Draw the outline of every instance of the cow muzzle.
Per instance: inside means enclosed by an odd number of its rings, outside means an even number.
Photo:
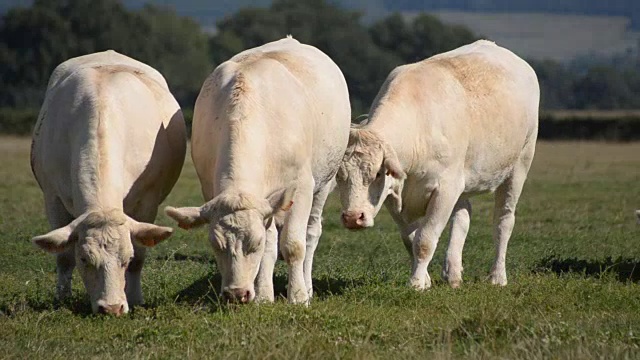
[[[373,220],[366,216],[364,212],[360,211],[344,211],[341,216],[342,222],[345,227],[349,229],[355,230],[373,226]]]
[[[125,313],[125,308],[124,304],[115,304],[113,305],[98,305],[98,312],[99,314],[112,315],[118,317]]]
[[[248,289],[242,288],[235,288],[233,289],[224,289],[222,294],[224,299],[227,303],[238,304],[247,304],[253,300],[252,292]]]

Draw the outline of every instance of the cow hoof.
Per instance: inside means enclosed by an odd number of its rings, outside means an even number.
[[[413,277],[410,279],[410,283],[409,285],[413,288],[418,291],[428,290],[431,287],[431,283],[430,279],[421,279]]]
[[[506,276],[493,274],[489,276],[489,282],[493,285],[501,286],[505,286],[507,285],[507,281]]]

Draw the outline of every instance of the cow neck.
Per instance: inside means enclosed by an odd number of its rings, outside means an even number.
[[[391,106],[380,106],[372,116],[370,121],[365,128],[375,133],[388,144],[393,148],[404,170],[408,170],[413,162],[414,152],[410,145],[414,143],[415,132],[411,131],[411,125],[408,120],[410,117],[398,111]]]
[[[258,121],[252,121],[247,118],[245,118],[240,121],[233,122],[230,127],[229,152],[225,168],[221,171],[220,192],[226,191],[232,189],[237,192],[255,195],[259,196],[263,194],[263,190],[265,186],[265,169],[268,152],[264,129],[260,124],[254,124]]]
[[[97,209],[123,209],[123,193],[122,185],[124,174],[123,162],[124,158],[121,153],[124,149],[123,136],[114,132],[115,129],[110,129],[104,115],[100,114],[93,121],[93,131],[89,131],[90,135],[82,147],[79,158],[77,176],[78,184],[77,188],[79,193],[74,195],[75,208],[81,213]],[[103,113],[99,109],[98,114]]]

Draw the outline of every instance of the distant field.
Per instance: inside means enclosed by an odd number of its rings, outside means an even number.
[[[464,285],[453,291],[439,279],[446,241],[443,237],[430,270],[435,282],[434,288],[421,294],[406,287],[410,262],[387,212],[382,213],[372,231],[348,232],[339,226],[337,197],[333,195],[325,211],[325,230],[317,254],[314,272],[316,297],[309,308],[288,305],[281,298],[275,304],[228,309],[220,306],[211,284],[218,284],[215,265],[203,231],[188,232],[178,229],[173,237],[151,251],[142,277],[147,306],[120,318],[92,316],[78,274],[74,279],[74,300],[64,304],[54,303],[55,260],[29,243],[30,237],[47,231],[40,192],[30,172],[28,139],[0,137],[0,350],[0,358],[56,359],[61,358],[311,358],[388,358],[623,359],[640,358],[640,225],[635,224],[633,210],[640,207],[640,143],[614,144],[579,142],[540,143],[530,176],[522,197],[507,259],[509,286],[500,289],[484,282],[494,256],[490,224],[492,204],[489,195],[475,199],[470,232],[464,252]],[[191,161],[187,161],[181,179],[166,203],[174,205],[199,205],[202,199]],[[279,263],[275,277],[278,292],[284,295],[285,267]],[[157,222],[172,225],[162,214]]]
[[[465,25],[475,33],[495,41],[500,45],[510,49],[522,57],[537,59],[552,59],[560,61],[568,61],[577,56],[584,56],[592,54],[609,55],[626,52],[630,48],[635,49],[640,39],[640,31],[630,31],[631,18],[621,16],[596,16],[553,14],[547,13],[493,13],[450,11],[441,11],[429,12],[438,17],[445,23]],[[409,18],[416,15],[413,13],[406,13]]]

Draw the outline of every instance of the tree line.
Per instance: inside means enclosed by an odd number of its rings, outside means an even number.
[[[40,106],[49,76],[56,66],[69,58],[97,51],[113,49],[153,66],[165,76],[173,93],[184,108],[192,107],[205,77],[219,64],[241,51],[291,34],[300,41],[316,46],[330,56],[341,67],[349,86],[354,113],[365,112],[389,72],[397,65],[417,61],[474,41],[481,37],[464,27],[444,24],[435,17],[425,14],[408,19],[398,14],[393,14],[370,25],[362,24],[362,13],[343,9],[327,0],[274,0],[269,8],[245,8],[218,22],[214,34],[208,34],[192,19],[178,15],[171,9],[149,5],[137,10],[128,9],[119,0],[35,0],[31,7],[12,8],[0,18],[0,107],[35,108]],[[539,76],[542,89],[542,107],[548,109],[609,109],[640,108],[640,80],[638,57],[629,56],[621,63],[602,63],[581,68],[550,61],[530,61]]]

